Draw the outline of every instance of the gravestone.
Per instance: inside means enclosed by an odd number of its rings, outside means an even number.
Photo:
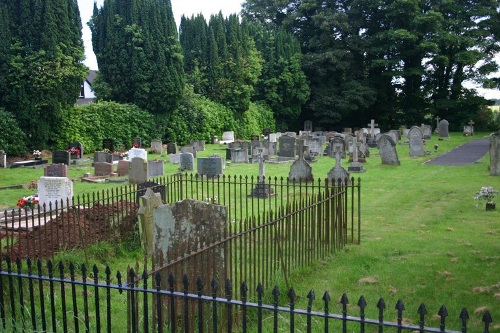
[[[189,145],[195,147],[196,151],[205,151],[205,142],[204,140],[200,140],[196,141],[191,140]]]
[[[147,190],[148,189],[149,189],[154,193],[159,195],[159,199],[163,202],[166,202],[166,185],[163,185],[159,183],[148,181],[140,183],[137,184],[137,188],[136,203],[140,203],[140,197],[144,196],[146,194]]]
[[[132,183],[142,183],[147,181],[148,179],[149,174],[148,169],[148,162],[145,160],[139,157],[134,157],[131,161],[129,165],[129,182]]]
[[[197,174],[204,175],[211,178],[219,176],[223,174],[223,159],[219,155],[215,154],[211,156],[206,158],[197,158]]]
[[[113,163],[113,155],[109,153],[100,151],[96,152],[94,152],[94,163],[101,162],[109,163]]]
[[[97,176],[108,176],[114,173],[114,164],[110,163],[102,162],[97,162],[95,163],[94,164],[94,175]]]
[[[249,162],[248,153],[245,149],[229,149],[230,151],[230,156],[231,162],[236,163],[247,163]]]
[[[313,130],[313,125],[312,121],[308,120],[307,119],[304,123],[304,131],[308,132],[312,132]]]
[[[7,166],[7,154],[4,152],[6,151],[0,150],[0,168],[6,168]]]
[[[398,130],[390,130],[388,133],[393,139],[395,143],[398,143],[401,138],[401,132]]]
[[[177,144],[175,143],[168,143],[167,146],[167,154],[176,154],[177,152]]]
[[[180,156],[180,170],[185,171],[190,171],[194,170],[194,157],[192,153],[181,153]]]
[[[71,156],[71,158],[77,159],[81,159],[84,153],[83,146],[83,144],[79,142],[73,142],[68,145],[66,150],[70,152]]]
[[[52,152],[52,163],[54,164],[58,164],[62,163],[68,165],[70,164],[70,160],[71,158],[70,153],[65,150],[57,150]]]
[[[51,208],[56,208],[56,201],[57,203],[57,207],[61,209],[61,199],[62,201],[62,207],[66,207],[68,199],[71,202],[73,195],[73,182],[69,178],[65,177],[40,177],[38,184],[38,194],[39,204],[41,208],[45,204],[48,211],[49,209],[49,205],[52,204]]]
[[[62,163],[58,164],[52,164],[44,168],[44,176],[47,177],[68,177],[68,167],[65,163]]]
[[[284,135],[279,138],[279,147],[278,156],[282,158],[295,159],[296,154],[295,149],[296,141],[295,137],[293,137],[288,135]]]
[[[169,158],[170,163],[176,164],[180,164],[180,158],[181,154],[171,154],[170,153]]]
[[[132,140],[132,147],[135,148],[142,148],[142,139],[138,137],[134,137]]]
[[[375,126],[379,126],[378,125],[373,118],[372,120],[371,118],[371,122],[368,124],[366,125],[370,126],[370,133],[369,131],[370,136],[370,140],[374,140],[375,139],[375,135],[377,134],[375,130]]]
[[[497,132],[490,134],[490,145],[489,149],[490,155],[490,175],[500,175],[500,131],[497,131]]]
[[[220,143],[218,137],[219,136],[213,135],[211,137],[211,143],[214,144],[218,144]]]
[[[181,153],[191,153],[194,157],[195,158],[197,157],[197,153],[195,147],[193,146],[183,146],[185,147],[181,147],[180,150]]]
[[[148,161],[149,177],[156,177],[164,175],[164,161],[162,160],[151,160],[153,161]]]
[[[270,185],[265,183],[265,167],[264,150],[261,148],[256,148],[253,153],[256,153],[258,164],[259,162],[259,173],[256,186],[253,188],[251,194],[248,196],[252,196],[260,198],[267,198],[274,195],[274,189]]]
[[[139,199],[140,205],[138,212],[138,219],[139,221],[138,226],[141,244],[143,250],[147,256],[152,257],[154,250],[154,229],[153,218],[154,210],[163,204],[160,193],[156,193],[150,188],[146,188],[145,190],[141,190],[140,196],[138,192],[137,198]]]
[[[305,146],[304,145],[304,140],[300,139],[297,142],[298,159],[290,166],[290,172],[289,170],[288,180],[292,182],[297,182],[301,181],[306,182],[313,181],[312,169],[309,163],[305,160],[304,155]]]
[[[120,160],[119,162],[118,160],[117,170],[118,176],[121,176],[128,175],[129,171],[130,163],[130,161],[126,160]]]
[[[321,141],[321,138],[317,137],[313,137],[309,140],[308,145],[309,145],[310,155],[314,157],[322,155],[323,151],[322,152],[323,145]]]
[[[346,185],[346,180],[348,184],[351,182],[349,178],[350,178],[350,174],[349,173],[346,169],[342,167],[341,162],[341,155],[342,157],[341,149],[342,149],[338,144],[334,146],[334,150],[333,152],[336,162],[335,166],[328,172],[327,176],[328,182],[338,184],[339,182],[345,185]]]
[[[439,127],[439,122],[441,118],[438,116],[434,119],[436,119],[436,126],[435,133],[439,133],[438,129]]]
[[[145,149],[139,148],[131,148],[128,152],[128,160],[132,161],[135,157],[140,158],[146,161],[147,161],[147,152]]]
[[[423,134],[423,138],[424,140],[428,140],[432,139],[432,129],[431,125],[422,124],[422,127],[421,127]]]
[[[410,157],[415,157],[424,156],[425,154],[423,138],[423,134],[420,128],[416,126],[413,126],[410,130],[408,135],[409,139],[409,153]]]
[[[353,155],[352,162],[348,168],[348,172],[352,172],[359,173],[365,172],[365,171],[362,164],[360,163],[359,158],[359,147],[360,143],[358,143],[357,138],[358,137],[354,137],[353,140],[352,145]]]
[[[268,141],[272,143],[276,143],[277,142],[277,138],[276,133],[270,133],[268,136]]]
[[[400,165],[400,162],[398,158],[396,148],[396,144],[390,136],[386,134],[382,134],[379,139],[377,145],[381,158],[382,164],[389,165]]]
[[[449,122],[446,120],[444,119],[439,122],[439,124],[437,130],[439,134],[439,138],[441,139],[445,138],[449,138]]]
[[[235,140],[234,135],[234,131],[226,131],[228,132],[223,132],[222,137],[222,139],[218,142],[221,144],[225,144],[236,141]]]
[[[158,139],[153,139],[151,142],[151,151],[156,154],[160,154],[160,156],[163,152],[162,141]]]
[[[339,149],[341,158],[345,158],[346,156],[345,147],[345,143],[344,139],[340,136],[336,136],[331,139],[329,143],[328,148],[327,155],[331,157],[336,158],[336,154],[338,149]]]
[[[474,126],[475,122],[471,120],[468,122],[468,125],[464,126],[463,135],[466,136],[473,136],[474,134]]]
[[[102,146],[103,150],[107,150],[109,152],[113,152],[115,150],[114,147],[114,140],[112,139],[104,139],[103,142]]]

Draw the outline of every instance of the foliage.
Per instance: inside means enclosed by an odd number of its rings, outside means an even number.
[[[3,1],[0,5],[0,70],[2,74],[0,80],[0,106],[14,115],[22,131],[26,134],[27,146],[31,149],[36,146],[42,149],[51,145],[52,132],[57,128],[63,110],[74,105],[80,91],[81,83],[85,77],[87,70],[83,64],[84,50],[81,32],[81,21],[76,1],[60,0],[48,0],[46,1]]]
[[[0,131],[0,150],[4,150],[8,155],[13,156],[20,156],[26,153],[27,149],[26,144],[27,140],[25,135],[19,127],[14,117],[11,113],[7,112],[2,108],[0,108],[0,128],[5,129],[5,130]]]
[[[484,186],[482,187],[481,187],[480,191],[476,192],[476,196],[475,199],[478,200],[485,200],[488,202],[492,202],[494,198],[498,195],[499,191],[494,189],[490,186]]]
[[[156,121],[161,121],[160,126],[164,126],[165,116],[172,112],[179,104],[182,94],[184,83],[184,75],[181,51],[170,1],[140,0],[119,0],[115,1],[105,0],[102,7],[98,9],[95,2],[93,15],[89,23],[92,33],[92,41],[99,68],[95,89],[96,96],[100,99],[111,100],[121,103],[132,103],[158,116]]]
[[[143,143],[146,144],[154,137],[158,136],[157,128],[155,126],[154,117],[150,114],[134,105],[128,104],[120,104],[113,102],[98,102],[72,108],[65,113],[58,131],[56,135],[56,140],[55,147],[65,150],[70,142],[82,142],[85,152],[90,152],[98,150],[102,148],[102,139],[111,138],[115,141],[115,146],[121,143],[126,148],[131,147],[133,137],[141,137]]]
[[[251,103],[248,110],[244,112],[241,118],[239,129],[236,133],[237,137],[242,139],[249,140],[252,135],[258,135],[262,133],[264,129],[271,129],[271,131],[274,131],[276,126],[275,121],[273,117],[273,113],[270,107],[263,103]]]

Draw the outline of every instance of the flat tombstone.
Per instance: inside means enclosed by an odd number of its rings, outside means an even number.
[[[398,158],[396,148],[396,144],[393,139],[389,135],[385,134],[381,134],[377,144],[381,158],[382,164],[389,165],[400,165],[400,162]]]
[[[65,177],[40,177],[38,184],[38,194],[39,204],[42,208],[45,203],[47,211],[49,208],[49,204],[52,204],[52,208],[55,208],[57,201],[57,207],[61,209],[61,199],[62,201],[62,205],[64,208],[67,204],[67,200],[71,201],[73,194],[73,182],[69,178]]]
[[[176,154],[177,152],[177,144],[172,142],[167,144],[167,154]]]
[[[134,157],[131,161],[129,165],[129,182],[132,183],[142,183],[147,181],[148,179],[149,174],[148,169],[148,162],[145,160],[139,157]]]
[[[205,175],[208,177],[215,177],[223,174],[223,159],[215,154],[210,157],[206,158],[197,158],[197,173],[201,175]]]
[[[225,144],[236,141],[235,140],[234,133],[234,131],[226,131],[228,132],[223,132],[222,137],[222,139],[218,143]]]
[[[194,157],[192,153],[181,153],[180,156],[180,169],[183,170],[190,171],[194,170]]]
[[[44,176],[47,177],[67,177],[68,175],[68,167],[65,163],[62,163],[58,164],[53,164],[48,166],[44,168]]]
[[[128,158],[130,161],[137,157],[147,161],[147,152],[145,149],[139,148],[131,148],[128,153]]]
[[[164,161],[162,160],[151,160],[153,161],[148,161],[149,177],[156,177],[164,175]]]
[[[248,158],[248,151],[247,153],[246,149],[230,149],[231,157],[230,155],[231,161],[231,162],[236,163],[248,163],[249,159]]]
[[[420,128],[415,126],[414,126],[410,129],[409,134],[409,153],[411,157],[415,157],[424,156],[425,154],[423,138],[423,134]]]
[[[491,134],[490,137],[490,175],[500,175],[500,131]]]
[[[437,130],[439,134],[439,138],[449,138],[449,122],[446,120],[444,119],[439,122],[439,124]]]
[[[142,139],[138,137],[134,137],[132,140],[132,147],[135,148],[142,148]]]
[[[0,168],[6,168],[7,166],[7,154],[4,152],[6,151],[0,150]]]
[[[151,149],[153,153],[158,154],[162,154],[163,152],[162,141],[158,139],[153,139],[151,142]]]
[[[170,153],[169,158],[170,163],[176,164],[180,164],[180,158],[181,154],[171,154]]]
[[[70,163],[71,156],[70,153],[65,150],[57,150],[52,153],[52,163],[54,164],[58,164],[62,163],[67,165],[71,164]]]
[[[154,192],[152,193],[157,193],[159,194],[162,201],[162,202],[166,202],[166,185],[164,185],[154,182],[147,181],[145,182],[139,183],[137,184],[137,188],[136,203],[139,203],[141,197],[145,195],[148,188],[152,190]]]
[[[115,150],[114,147],[114,140],[112,139],[105,139],[103,140],[103,144],[102,146],[103,150],[108,150],[106,151],[113,152]]]
[[[121,176],[128,175],[129,171],[130,162],[126,160],[120,160],[119,162],[118,160],[117,171],[118,175]]]
[[[313,130],[313,125],[312,121],[308,120],[307,119],[304,123],[304,131],[312,132]]]
[[[114,173],[114,166],[112,163],[100,162],[96,162],[98,163],[94,163],[94,172],[95,176],[108,176]]]
[[[195,147],[196,151],[205,151],[205,141],[203,140],[193,141],[193,139],[190,143],[190,147],[191,146]]]
[[[183,153],[191,153],[196,159],[197,155],[197,152],[195,147],[193,146],[183,146],[185,147],[181,147],[180,152]]]
[[[105,152],[94,152],[94,163],[100,162],[111,163],[113,162],[113,155],[109,153]]]
[[[284,157],[291,158],[295,159],[296,154],[295,149],[295,141],[296,141],[295,137],[290,136],[286,135],[284,135],[279,138],[279,147],[278,156],[280,157]]]

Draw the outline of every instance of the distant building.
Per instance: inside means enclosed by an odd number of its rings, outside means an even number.
[[[91,103],[95,99],[95,95],[92,89],[92,84],[98,72],[94,70],[90,70],[88,75],[83,83],[82,82],[81,89],[79,98],[76,102],[76,105],[82,105]]]

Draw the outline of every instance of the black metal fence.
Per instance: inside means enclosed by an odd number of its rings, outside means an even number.
[[[245,283],[233,287],[230,281],[220,284],[215,279],[208,283],[199,279],[190,282],[186,275],[182,279],[182,289],[174,289],[175,279],[173,275],[168,276],[168,289],[161,290],[161,277],[157,273],[149,281],[147,271],[142,274],[143,279],[139,286],[135,270],[130,270],[124,278],[119,272],[114,275],[107,266],[101,273],[95,264],[90,272],[84,264],[78,269],[72,264],[65,268],[63,264],[53,265],[50,260],[45,267],[39,260],[33,264],[29,259],[25,264],[18,260],[14,265],[7,258],[0,271],[0,331],[15,332],[192,332],[375,332],[389,331],[394,332],[489,332],[492,319],[489,312],[485,312],[481,318],[470,318],[466,308],[456,314],[449,314],[445,306],[429,312],[422,303],[415,312],[407,312],[402,301],[398,301],[394,310],[381,299],[377,302],[378,317],[374,319],[366,318],[365,311],[369,308],[366,301],[362,296],[355,306],[349,306],[349,299],[344,293],[336,303],[326,291],[319,301],[312,290],[306,295],[307,303],[302,309],[298,306],[296,293],[292,288],[282,294],[277,286],[267,291],[259,283],[255,299],[248,297],[248,288]],[[241,290],[241,298],[233,299],[234,288]],[[415,317],[416,326],[405,323],[410,317]],[[196,293],[188,292],[190,283],[196,285]],[[193,306],[196,310],[195,318],[189,318]],[[450,329],[448,322],[459,323],[457,327]],[[181,310],[177,312],[175,303],[181,304]],[[334,313],[334,308],[340,308],[339,314]]]

